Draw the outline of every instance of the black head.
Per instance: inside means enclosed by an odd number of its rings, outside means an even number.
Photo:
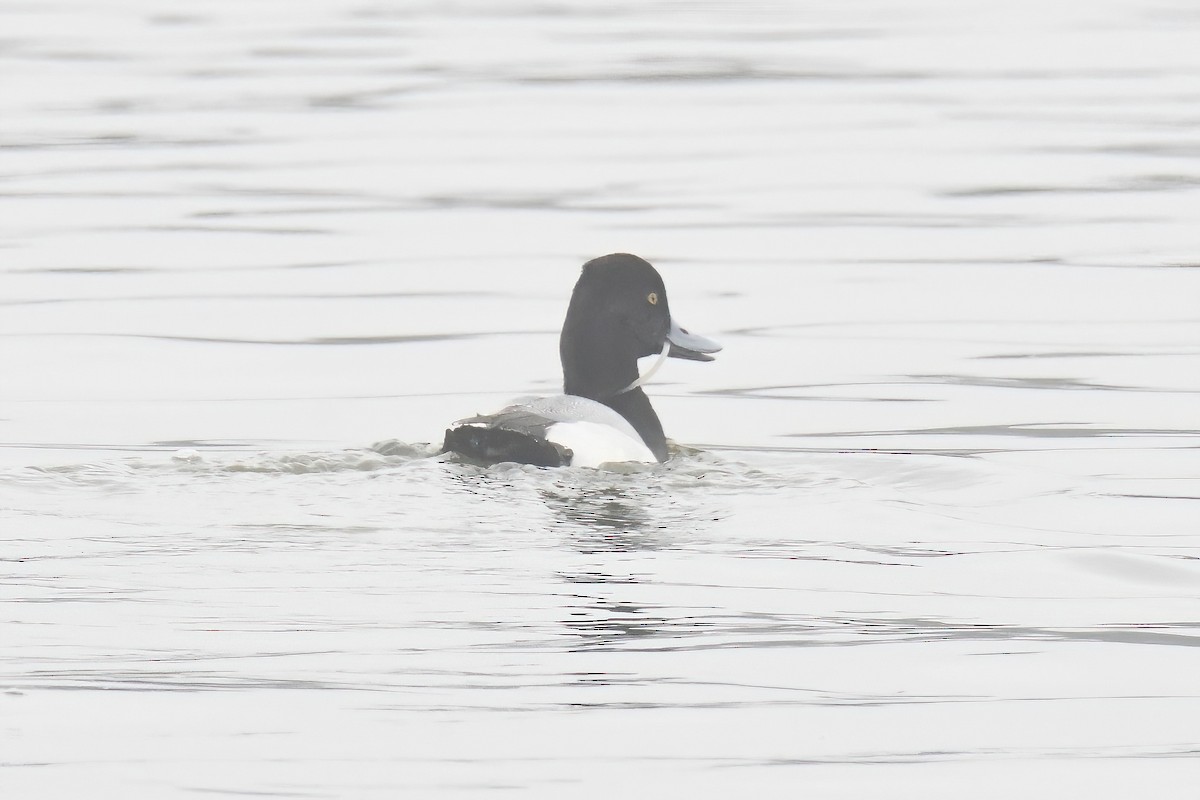
[[[637,358],[661,353],[667,346],[672,357],[700,360],[713,360],[708,354],[722,349],[716,343],[689,333],[672,321],[665,285],[654,267],[637,256],[618,252],[586,262],[574,289],[559,341],[566,393],[590,398],[611,406],[628,419],[660,458],[666,458],[662,432],[652,408],[637,384],[639,380]]]
[[[560,340],[560,351],[568,394],[585,394],[599,400],[604,393],[615,393],[636,378],[636,359],[659,353],[672,326],[665,286],[657,271],[645,260],[629,254],[612,254],[589,261],[584,266],[574,289]],[[571,386],[582,387],[585,391],[571,391]]]

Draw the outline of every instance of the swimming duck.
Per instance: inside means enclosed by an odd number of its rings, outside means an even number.
[[[637,256],[618,252],[586,262],[575,285],[560,336],[560,354],[564,378],[564,394],[539,398],[524,398],[494,414],[473,417],[456,422],[446,431],[443,449],[483,463],[510,461],[543,466],[591,466],[620,461],[663,462],[669,455],[661,423],[641,386],[668,357],[709,362],[722,346],[708,339],[688,332],[671,318],[664,282],[653,266]],[[639,375],[637,359],[659,353],[659,359],[644,377]]]

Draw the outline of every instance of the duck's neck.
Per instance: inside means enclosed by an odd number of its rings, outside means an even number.
[[[610,339],[607,347],[600,347],[597,339],[584,335],[566,335],[571,322],[569,317],[560,348],[564,375],[564,393],[584,397],[609,406],[629,422],[658,460],[665,461],[667,457],[666,441],[660,421],[649,400],[640,387],[621,391],[640,378],[632,343],[627,347],[614,347]]]
[[[616,411],[632,425],[659,462],[667,461],[668,454],[665,437],[660,421],[649,400],[640,387],[606,398],[598,400]]]

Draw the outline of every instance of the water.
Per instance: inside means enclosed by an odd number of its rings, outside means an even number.
[[[0,6],[0,629],[0,791],[10,797],[395,797],[400,795],[948,797],[1189,795],[1200,775],[1200,465],[1200,310],[1200,16],[1189,2],[887,3],[201,3],[169,9],[139,0]],[[558,386],[556,335],[580,263],[611,250],[637,252],[661,268],[678,318],[727,346],[714,364],[668,363],[649,389],[669,435],[692,448],[667,465],[614,471],[471,468],[429,457],[447,422]]]

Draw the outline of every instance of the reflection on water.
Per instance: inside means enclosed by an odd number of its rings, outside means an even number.
[[[11,797],[218,795],[453,796],[512,789],[527,797],[593,794],[879,796],[919,782],[922,797],[1043,795],[1058,783],[1096,799],[1193,784],[1200,715],[1196,546],[1200,142],[1196,135],[1200,17],[1189,3],[716,3],[482,2],[392,4],[209,2],[180,14],[139,0],[45,1],[0,7],[0,514],[0,715],[7,731],[0,782]],[[560,387],[556,333],[581,262],[613,250],[640,253],[660,267],[680,314],[727,345],[714,365],[668,364],[648,390],[679,455],[665,466],[607,471],[461,466],[435,452],[447,423]]]
[[[694,538],[694,524],[687,513],[661,514],[656,506],[656,489],[661,491],[661,483],[638,490],[629,486],[588,486],[589,481],[573,487],[561,483],[541,490],[541,497],[553,514],[552,529],[565,533],[570,547],[584,556],[652,552],[682,547],[674,538]],[[580,640],[571,650],[624,647],[637,638],[669,635],[669,628],[661,610],[629,600],[629,589],[642,582],[636,574],[588,565],[577,571],[560,574],[572,593],[562,623],[565,630]],[[620,599],[592,592],[592,586],[622,585]]]
[[[654,508],[655,498],[650,491],[630,491],[629,487],[601,486],[593,488],[560,485],[544,488],[539,494],[553,515],[552,523],[566,531],[572,546],[582,553],[658,550],[670,546],[671,536],[694,534],[686,528],[687,516],[679,513],[673,518],[661,517]]]

